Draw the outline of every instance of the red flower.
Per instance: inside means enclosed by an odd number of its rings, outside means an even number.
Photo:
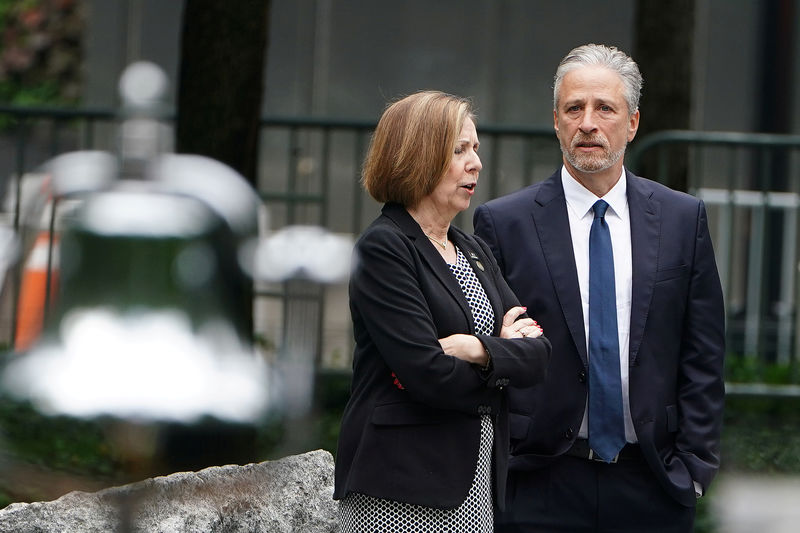
[[[40,26],[44,20],[46,15],[42,7],[33,7],[25,10],[20,13],[19,18],[22,24],[29,29],[34,29]]]
[[[393,383],[398,389],[402,390],[405,388],[404,387],[399,380],[394,372],[391,373],[393,374],[391,374],[394,379],[393,378]]]

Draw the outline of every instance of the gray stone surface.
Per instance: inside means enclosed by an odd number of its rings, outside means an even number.
[[[332,500],[334,463],[331,454],[322,449],[277,460],[240,466],[233,465],[209,468],[196,472],[177,473],[119,487],[108,488],[94,493],[72,492],[50,502],[16,503],[0,510],[0,533],[107,533],[111,532],[140,533],[279,533],[287,532],[318,533],[337,532],[336,503]]]

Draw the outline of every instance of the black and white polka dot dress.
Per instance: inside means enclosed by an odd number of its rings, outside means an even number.
[[[492,465],[493,427],[490,415],[482,415],[479,451],[476,463],[476,472],[466,500],[456,509],[439,509],[376,498],[357,493],[349,493],[340,503],[340,520],[343,533],[489,533],[493,530],[492,484]],[[484,290],[465,256],[457,247],[457,263],[448,265],[462,288],[473,315],[476,333],[490,335],[493,329],[494,313]]]

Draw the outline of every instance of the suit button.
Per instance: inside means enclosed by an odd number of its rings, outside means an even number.
[[[585,383],[586,381],[586,374],[585,370],[580,370],[578,374],[578,378],[580,383]]]
[[[568,439],[572,439],[574,433],[572,428],[568,428],[565,432],[565,438]]]

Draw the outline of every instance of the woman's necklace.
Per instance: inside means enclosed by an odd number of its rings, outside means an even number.
[[[426,233],[426,236],[435,243],[440,246],[443,250],[447,250],[447,236],[444,241],[440,241],[433,237],[429,234]]]

